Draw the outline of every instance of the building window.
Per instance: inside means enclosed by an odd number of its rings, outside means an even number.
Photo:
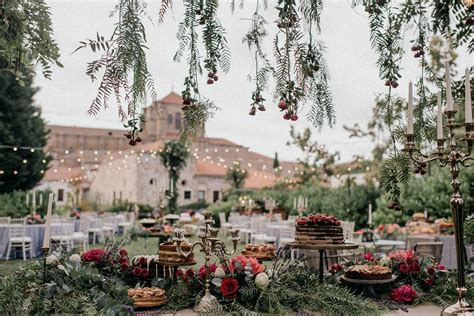
[[[119,194],[119,200],[122,201],[122,191],[120,191]]]
[[[153,178],[149,180],[149,184],[151,185],[155,185],[156,183],[156,178]]]
[[[180,130],[181,126],[181,113],[176,113],[175,118],[175,129]]]
[[[184,191],[184,199],[187,200],[191,199],[191,191]]]
[[[220,193],[219,191],[213,191],[213,202],[215,202],[219,201],[219,197]]]
[[[197,192],[197,196],[198,200],[205,200],[205,191],[200,190],[200,191]]]
[[[171,114],[170,113],[167,117],[167,121],[168,127],[171,127],[173,124],[173,115]]]
[[[57,201],[60,202],[64,201],[64,189],[58,189],[58,192]]]

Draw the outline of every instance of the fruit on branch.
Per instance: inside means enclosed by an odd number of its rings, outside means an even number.
[[[258,110],[261,111],[266,111],[266,109],[263,104],[262,104],[258,106]]]
[[[214,83],[214,80],[210,78],[207,80],[207,84],[210,85]]]
[[[287,109],[288,108],[286,103],[283,99],[279,102],[278,106],[282,111]]]
[[[254,116],[255,116],[256,112],[256,109],[253,105],[249,113],[249,115]]]

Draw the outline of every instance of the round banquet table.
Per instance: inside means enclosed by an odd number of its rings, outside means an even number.
[[[37,257],[42,255],[42,242],[43,244],[45,225],[43,224],[34,224],[30,225],[25,225],[26,233],[26,237],[30,237],[32,240],[32,251],[33,257]],[[0,258],[5,259],[7,255],[7,251],[9,242],[8,225],[0,225]],[[60,235],[62,231],[61,223],[51,223],[51,235]],[[75,226],[71,223],[69,224],[63,224],[66,225],[70,225]]]
[[[319,282],[323,284],[324,276],[324,256],[326,255],[326,251],[331,250],[346,250],[357,249],[360,245],[352,243],[336,244],[331,244],[311,245],[292,243],[291,242],[290,247],[294,249],[298,249],[314,251],[319,251]]]

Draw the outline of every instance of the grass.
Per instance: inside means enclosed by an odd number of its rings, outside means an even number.
[[[125,247],[129,254],[130,259],[138,255],[156,255],[158,251],[158,238],[144,238],[140,237],[135,240],[132,240],[127,243]],[[0,276],[5,276],[13,274],[17,267],[23,263],[30,261],[30,260],[24,261],[20,259],[13,260],[0,260]],[[194,268],[197,268],[204,264],[204,254],[200,250],[199,246],[196,246],[194,256],[197,262]],[[232,249],[232,245],[225,237],[221,237],[221,240],[225,241],[226,247],[230,250]],[[239,243],[236,253],[238,255],[243,248],[243,245]],[[198,241],[196,237],[188,238],[191,243]],[[90,245],[90,248],[96,248],[102,246],[98,244],[96,245]],[[210,261],[213,261],[217,258],[213,257]]]

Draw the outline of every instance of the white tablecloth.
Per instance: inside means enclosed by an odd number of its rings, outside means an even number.
[[[33,257],[36,257],[42,255],[42,245],[44,236],[45,224],[35,224],[33,225],[26,225],[26,235],[32,239],[32,251]],[[8,229],[8,225],[0,225],[0,258],[5,259],[7,254],[7,250],[9,242]],[[61,234],[61,223],[51,223],[51,235]]]

